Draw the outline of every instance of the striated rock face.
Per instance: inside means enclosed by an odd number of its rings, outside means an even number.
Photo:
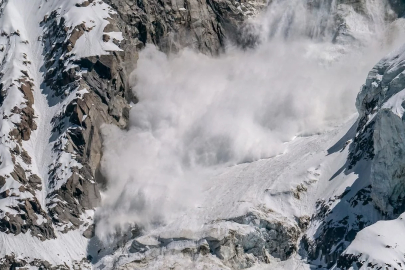
[[[103,178],[99,176],[99,165],[102,154],[102,146],[100,128],[104,123],[111,123],[125,128],[129,110],[129,102],[137,102],[128,86],[127,70],[120,65],[126,53],[116,54],[101,50],[88,53],[84,51],[87,45],[82,42],[83,38],[100,38],[100,43],[114,51],[121,51],[113,42],[119,44],[115,38],[111,41],[101,41],[103,28],[100,34],[94,29],[98,22],[108,25],[108,21],[82,20],[78,25],[72,19],[72,12],[81,12],[80,9],[93,9],[102,8],[106,15],[113,10],[105,11],[109,7],[102,2],[90,2],[75,5],[74,1],[62,1],[50,3],[38,0],[30,2],[26,8],[38,9],[38,13],[28,17],[30,25],[16,25],[10,31],[7,11],[19,8],[20,1],[2,2],[2,14],[1,57],[3,63],[0,67],[3,71],[0,76],[2,96],[2,134],[1,197],[2,203],[0,228],[3,232],[16,234],[29,232],[42,239],[55,238],[54,228],[64,232],[89,223],[81,217],[86,211],[95,208],[100,202],[100,195],[96,181],[103,183]],[[21,53],[18,57],[11,54]],[[20,75],[16,70],[20,69]]]
[[[126,51],[127,46],[132,46],[138,49],[143,48],[146,43],[151,43],[157,45],[163,52],[175,52],[182,48],[187,47],[193,48],[203,53],[211,55],[216,55],[223,50],[227,38],[231,40],[236,38],[245,19],[256,14],[266,6],[266,1],[248,1],[234,2],[221,0],[211,1],[186,0],[172,1],[140,0],[141,1],[110,0],[106,1],[118,12],[114,17],[118,27],[125,37],[125,42],[122,47]],[[127,44],[129,41],[131,45]]]
[[[30,42],[24,38],[25,31],[9,26],[3,16],[14,7],[10,7],[3,0],[0,4],[0,23],[1,27],[0,44],[0,85],[1,97],[0,102],[1,106],[0,155],[0,197],[2,207],[0,211],[0,231],[7,233],[17,234],[30,232],[34,236],[44,239],[55,237],[50,219],[36,196],[45,188],[33,165],[32,155],[28,145],[33,133],[37,130],[36,112],[34,108],[35,104],[33,93],[34,87],[38,83],[33,76],[28,47]]]

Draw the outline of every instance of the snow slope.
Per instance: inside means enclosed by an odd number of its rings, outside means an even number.
[[[82,57],[106,55],[113,51],[120,51],[119,47],[111,41],[102,41],[103,32],[112,11],[108,5],[101,1],[95,1],[88,5],[79,0],[59,1],[34,0],[30,1],[18,0],[1,1],[0,26],[0,73],[0,83],[2,91],[2,100],[1,113],[4,117],[0,120],[1,132],[1,155],[0,175],[6,179],[0,190],[2,196],[0,201],[1,217],[8,221],[13,216],[18,219],[20,205],[22,200],[38,202],[40,210],[32,215],[34,227],[46,225],[50,235],[34,234],[30,227],[27,231],[5,231],[0,233],[0,258],[14,253],[18,260],[23,259],[29,262],[35,259],[47,261],[53,265],[66,265],[70,267],[86,258],[88,241],[82,234],[87,227],[83,226],[67,234],[59,232],[73,224],[66,224],[57,228],[47,214],[58,200],[48,195],[61,187],[72,174],[72,167],[82,167],[73,154],[64,151],[67,144],[66,134],[55,134],[55,117],[65,113],[67,105],[89,91],[77,88],[67,93],[61,98],[56,96],[52,89],[44,82],[46,73],[52,69],[46,69],[45,54],[54,47],[44,39],[48,30],[45,22],[49,17],[56,16],[57,23],[63,20],[67,38],[77,31],[76,26],[84,24],[88,29],[78,38],[74,47],[69,53],[59,57],[65,60],[66,70],[74,68],[73,61]],[[27,115],[15,113],[29,107],[33,109],[31,117],[35,123],[29,133],[19,140],[12,137],[11,133],[15,127],[21,126],[22,120]],[[17,163],[29,179],[34,175],[40,180],[35,191],[27,188],[27,184],[15,178],[12,174]],[[88,222],[92,221],[93,211],[89,210],[83,213],[80,218]],[[121,33],[111,31],[110,35],[118,41],[122,39]],[[15,149],[25,153],[25,159],[16,153]],[[25,84],[30,89],[22,90]],[[21,227],[29,222],[24,220]]]
[[[352,264],[360,266],[359,269],[378,269],[378,267],[384,267],[384,269],[403,269],[405,266],[405,260],[404,256],[405,252],[404,242],[405,236],[404,231],[405,227],[404,218],[404,214],[394,220],[386,221],[380,221],[366,228],[359,232],[354,240],[343,254],[349,254],[355,257],[356,261]]]

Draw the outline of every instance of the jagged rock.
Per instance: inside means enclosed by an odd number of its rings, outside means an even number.
[[[405,190],[403,173],[404,153],[404,143],[403,100],[402,93],[405,88],[405,78],[403,74],[405,68],[403,63],[404,55],[403,48],[380,61],[370,72],[365,83],[357,97],[356,104],[359,113],[359,117],[354,130],[354,138],[349,148],[349,154],[347,163],[342,169],[343,173],[348,174],[354,173],[359,176],[354,184],[339,196],[318,202],[316,214],[311,218],[316,229],[315,233],[313,238],[303,238],[303,243],[308,254],[308,258],[313,261],[320,260],[326,263],[326,267],[330,268],[337,263],[341,269],[348,269],[352,266],[358,267],[364,262],[359,260],[359,254],[342,254],[356,238],[358,233],[374,226],[377,221],[396,218],[404,211],[404,195]]]
[[[77,3],[76,6],[79,7],[86,7],[90,5],[93,1],[94,0],[87,0],[85,1],[81,2],[83,3]]]
[[[0,197],[2,198],[6,198],[10,196],[10,190],[8,189],[0,193]]]
[[[340,269],[349,269],[352,267],[357,267],[357,269],[360,269],[363,265],[363,263],[359,261],[359,259],[361,256],[361,254],[357,255],[350,254],[348,255],[343,255],[338,258],[337,263],[337,267]]]
[[[27,101],[27,106],[31,107],[34,102],[34,99],[32,91],[32,86],[33,86],[32,82],[31,82],[25,78],[20,80],[21,85],[20,90],[23,92],[24,96],[24,97]],[[28,74],[26,74],[26,77],[28,77]]]
[[[79,68],[65,70],[63,61],[68,61],[67,53],[73,49],[77,41],[85,31],[93,31],[84,24],[80,24],[71,30],[64,25],[65,21],[63,18],[59,21],[56,14],[52,13],[43,23],[47,25],[48,32],[42,38],[46,44],[56,42],[57,46],[52,46],[52,50],[45,52],[47,61],[46,66],[57,66],[62,70],[61,75],[56,73],[57,69],[49,71],[46,75],[46,84],[55,91],[55,95],[63,99],[65,93],[68,93],[80,85],[81,89],[90,89],[91,91],[73,100],[68,104],[64,113],[54,118],[55,133],[66,134],[69,143],[60,151],[65,151],[76,156],[76,160],[84,165],[79,171],[72,168],[73,174],[60,189],[48,194],[49,201],[48,205],[52,206],[50,213],[56,223],[62,226],[70,221],[74,226],[68,229],[74,229],[82,223],[79,219],[81,213],[87,209],[91,209],[99,204],[100,198],[99,191],[93,180],[100,162],[102,145],[100,128],[105,123],[116,123],[120,126],[125,127],[127,119],[127,111],[118,108],[114,110],[115,118],[110,116],[107,104],[111,98],[117,95],[133,98],[132,94],[123,94],[130,91],[126,78],[119,64],[120,60],[117,54],[85,58],[77,62]],[[57,171],[60,165],[56,165],[50,172],[52,185],[57,185]],[[77,76],[76,72],[80,67],[88,69],[88,73],[82,78]],[[53,198],[57,198],[65,202],[54,205]],[[128,100],[118,105],[129,107]],[[69,119],[72,126],[66,126],[65,119]],[[77,7],[85,7],[89,4],[82,4]],[[113,119],[118,118],[119,124]],[[118,114],[123,113],[124,117]],[[60,55],[55,58],[55,54]],[[82,127],[78,128],[73,125]]]
[[[32,107],[34,100],[32,90],[33,85],[31,81],[27,80],[27,76],[18,80],[21,85],[20,90],[24,93],[24,97],[27,101],[26,103],[26,107],[22,108],[16,107],[13,108],[12,112],[21,115],[21,122],[16,124],[16,129],[11,131],[11,135],[19,141],[22,140],[21,139],[25,141],[29,140],[32,130],[36,130],[37,128],[36,124],[34,120],[34,111]]]
[[[18,258],[13,254],[11,255],[7,255],[0,259],[0,270],[19,269],[26,269],[34,267],[37,269],[48,270],[65,270],[70,269],[65,265],[58,265],[54,266],[49,262],[45,260],[40,260],[36,259],[32,261],[28,262],[28,261],[24,259]]]
[[[74,27],[72,33],[68,39],[68,41],[67,45],[71,45],[69,46],[74,47],[76,43],[77,40],[83,35],[86,30],[86,27],[83,23],[79,25]]]
[[[31,158],[28,153],[28,152],[23,149],[21,152],[21,157],[23,161],[27,164],[31,164]]]
[[[93,225],[95,224],[91,225],[83,232],[83,236],[89,239],[92,239],[90,238],[94,237],[95,233],[95,225]]]
[[[41,189],[42,182],[41,178],[34,174],[33,174],[29,176],[28,181],[31,185],[32,186],[36,189],[37,189],[41,190],[42,188]]]
[[[72,223],[74,227],[77,227],[84,223],[80,219],[80,215],[84,209],[91,209],[99,205],[101,198],[95,183],[81,177],[78,170],[77,172],[73,174],[63,186],[49,195],[50,197],[59,199],[55,206],[51,200],[50,205],[50,214],[54,221],[55,222],[60,225],[65,224]],[[69,230],[73,228],[65,228]]]
[[[26,175],[24,170],[20,165],[16,164],[15,167],[14,171],[11,174],[12,177],[19,182],[23,184],[25,184],[27,182]]]
[[[402,114],[403,108],[401,104],[397,104],[395,96],[405,89],[405,80],[404,71],[405,67],[401,63],[402,55],[401,52],[379,62],[368,75],[366,83],[359,94],[356,101],[356,106],[359,112],[359,133],[356,137],[355,141],[356,149],[362,148],[361,153],[371,153],[362,155],[371,160],[371,182],[372,188],[371,193],[371,197],[375,206],[388,216],[393,217],[401,213],[405,210],[404,197],[403,195],[405,191],[403,168],[402,164],[404,161],[403,153],[404,149],[403,144],[405,137],[403,136],[405,129]],[[366,140],[367,144],[360,143]],[[360,140],[356,138],[365,138]]]
[[[108,42],[110,40],[110,36],[108,34],[104,34],[102,38],[104,42]]]
[[[118,11],[119,16],[113,18],[117,21],[119,28],[127,38],[122,45],[123,49],[139,41],[144,44],[149,43],[156,44],[162,51],[169,52],[177,51],[184,47],[191,47],[207,54],[217,54],[222,51],[226,38],[235,40],[238,35],[239,28],[246,19],[266,6],[264,1],[245,1],[246,12],[237,8],[236,3],[220,0],[201,2],[194,0],[179,2],[165,1],[161,2],[152,0],[130,3],[120,0],[109,0],[108,3]]]
[[[300,216],[298,220],[298,224],[301,229],[302,230],[306,230],[308,227],[310,223],[311,219],[309,216]]]
[[[51,220],[47,218],[47,214],[41,209],[39,202],[35,199],[25,199],[20,202],[14,209],[21,214],[14,215],[7,213],[4,218],[0,219],[0,231],[7,233],[11,233],[16,234],[29,232],[27,231],[30,230],[32,235],[42,240],[54,238],[56,237],[53,228],[51,224]],[[38,224],[37,222],[39,214],[45,220]]]
[[[4,177],[2,176],[0,176],[0,188],[1,188],[5,185],[6,181]]]

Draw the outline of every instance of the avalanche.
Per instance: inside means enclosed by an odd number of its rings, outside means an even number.
[[[211,1],[37,0],[0,0],[0,139],[0,268],[25,267],[31,269],[285,269],[400,269],[405,268],[403,240],[404,195],[403,136],[405,47],[395,50],[402,41],[405,23],[400,16],[402,4],[387,0],[268,0],[266,11],[259,12],[265,5],[260,1]]]

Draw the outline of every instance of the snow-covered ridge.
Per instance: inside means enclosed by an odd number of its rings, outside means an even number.
[[[369,74],[366,83],[357,97],[356,105],[360,114],[359,137],[363,135],[368,128],[372,125],[372,132],[368,138],[373,149],[371,182],[373,186],[372,196],[376,206],[384,213],[391,217],[398,216],[403,210],[403,204],[402,199],[404,190],[402,186],[403,179],[402,158],[403,126],[403,103],[405,99],[404,93],[405,85],[404,81],[405,77],[404,73],[405,67],[405,47],[402,47],[381,60],[373,69]]]
[[[122,51],[118,46],[122,36],[118,31],[109,33],[110,39],[106,41],[104,30],[113,11],[103,1],[79,1],[11,0],[1,2],[0,25],[0,85],[2,97],[1,137],[0,197],[0,226],[2,233],[2,244],[1,256],[16,254],[15,260],[22,259],[29,263],[34,259],[47,261],[54,265],[72,264],[86,258],[87,239],[81,235],[92,222],[92,211],[84,211],[96,207],[99,196],[91,173],[83,174],[81,170],[86,163],[80,159],[80,155],[68,138],[67,134],[70,129],[84,129],[79,125],[72,125],[65,109],[71,104],[75,104],[89,92],[84,83],[80,83],[82,71],[75,61],[84,57],[110,55],[112,51]],[[74,252],[61,248],[64,241],[82,242],[81,248]],[[22,246],[30,244],[38,248],[38,254],[22,250]],[[60,234],[72,228],[77,228],[73,238]],[[64,77],[64,71],[76,75],[68,80]],[[55,250],[46,255],[53,246]],[[2,263],[7,266],[8,260]],[[43,245],[37,241],[44,241]]]
[[[363,87],[357,98],[356,105],[359,112],[359,120],[358,131],[354,142],[356,147],[352,148],[359,154],[351,156],[355,157],[354,161],[362,162],[366,160],[370,167],[368,179],[369,187],[367,193],[362,195],[377,209],[375,216],[371,220],[372,225],[360,231],[339,259],[338,264],[341,268],[357,267],[357,269],[377,269],[382,267],[386,269],[403,269],[405,265],[402,242],[403,218],[404,205],[403,201],[405,189],[404,184],[403,164],[404,138],[405,126],[403,120],[403,111],[405,84],[404,72],[405,68],[405,47],[403,46],[385,57],[371,70]]]

